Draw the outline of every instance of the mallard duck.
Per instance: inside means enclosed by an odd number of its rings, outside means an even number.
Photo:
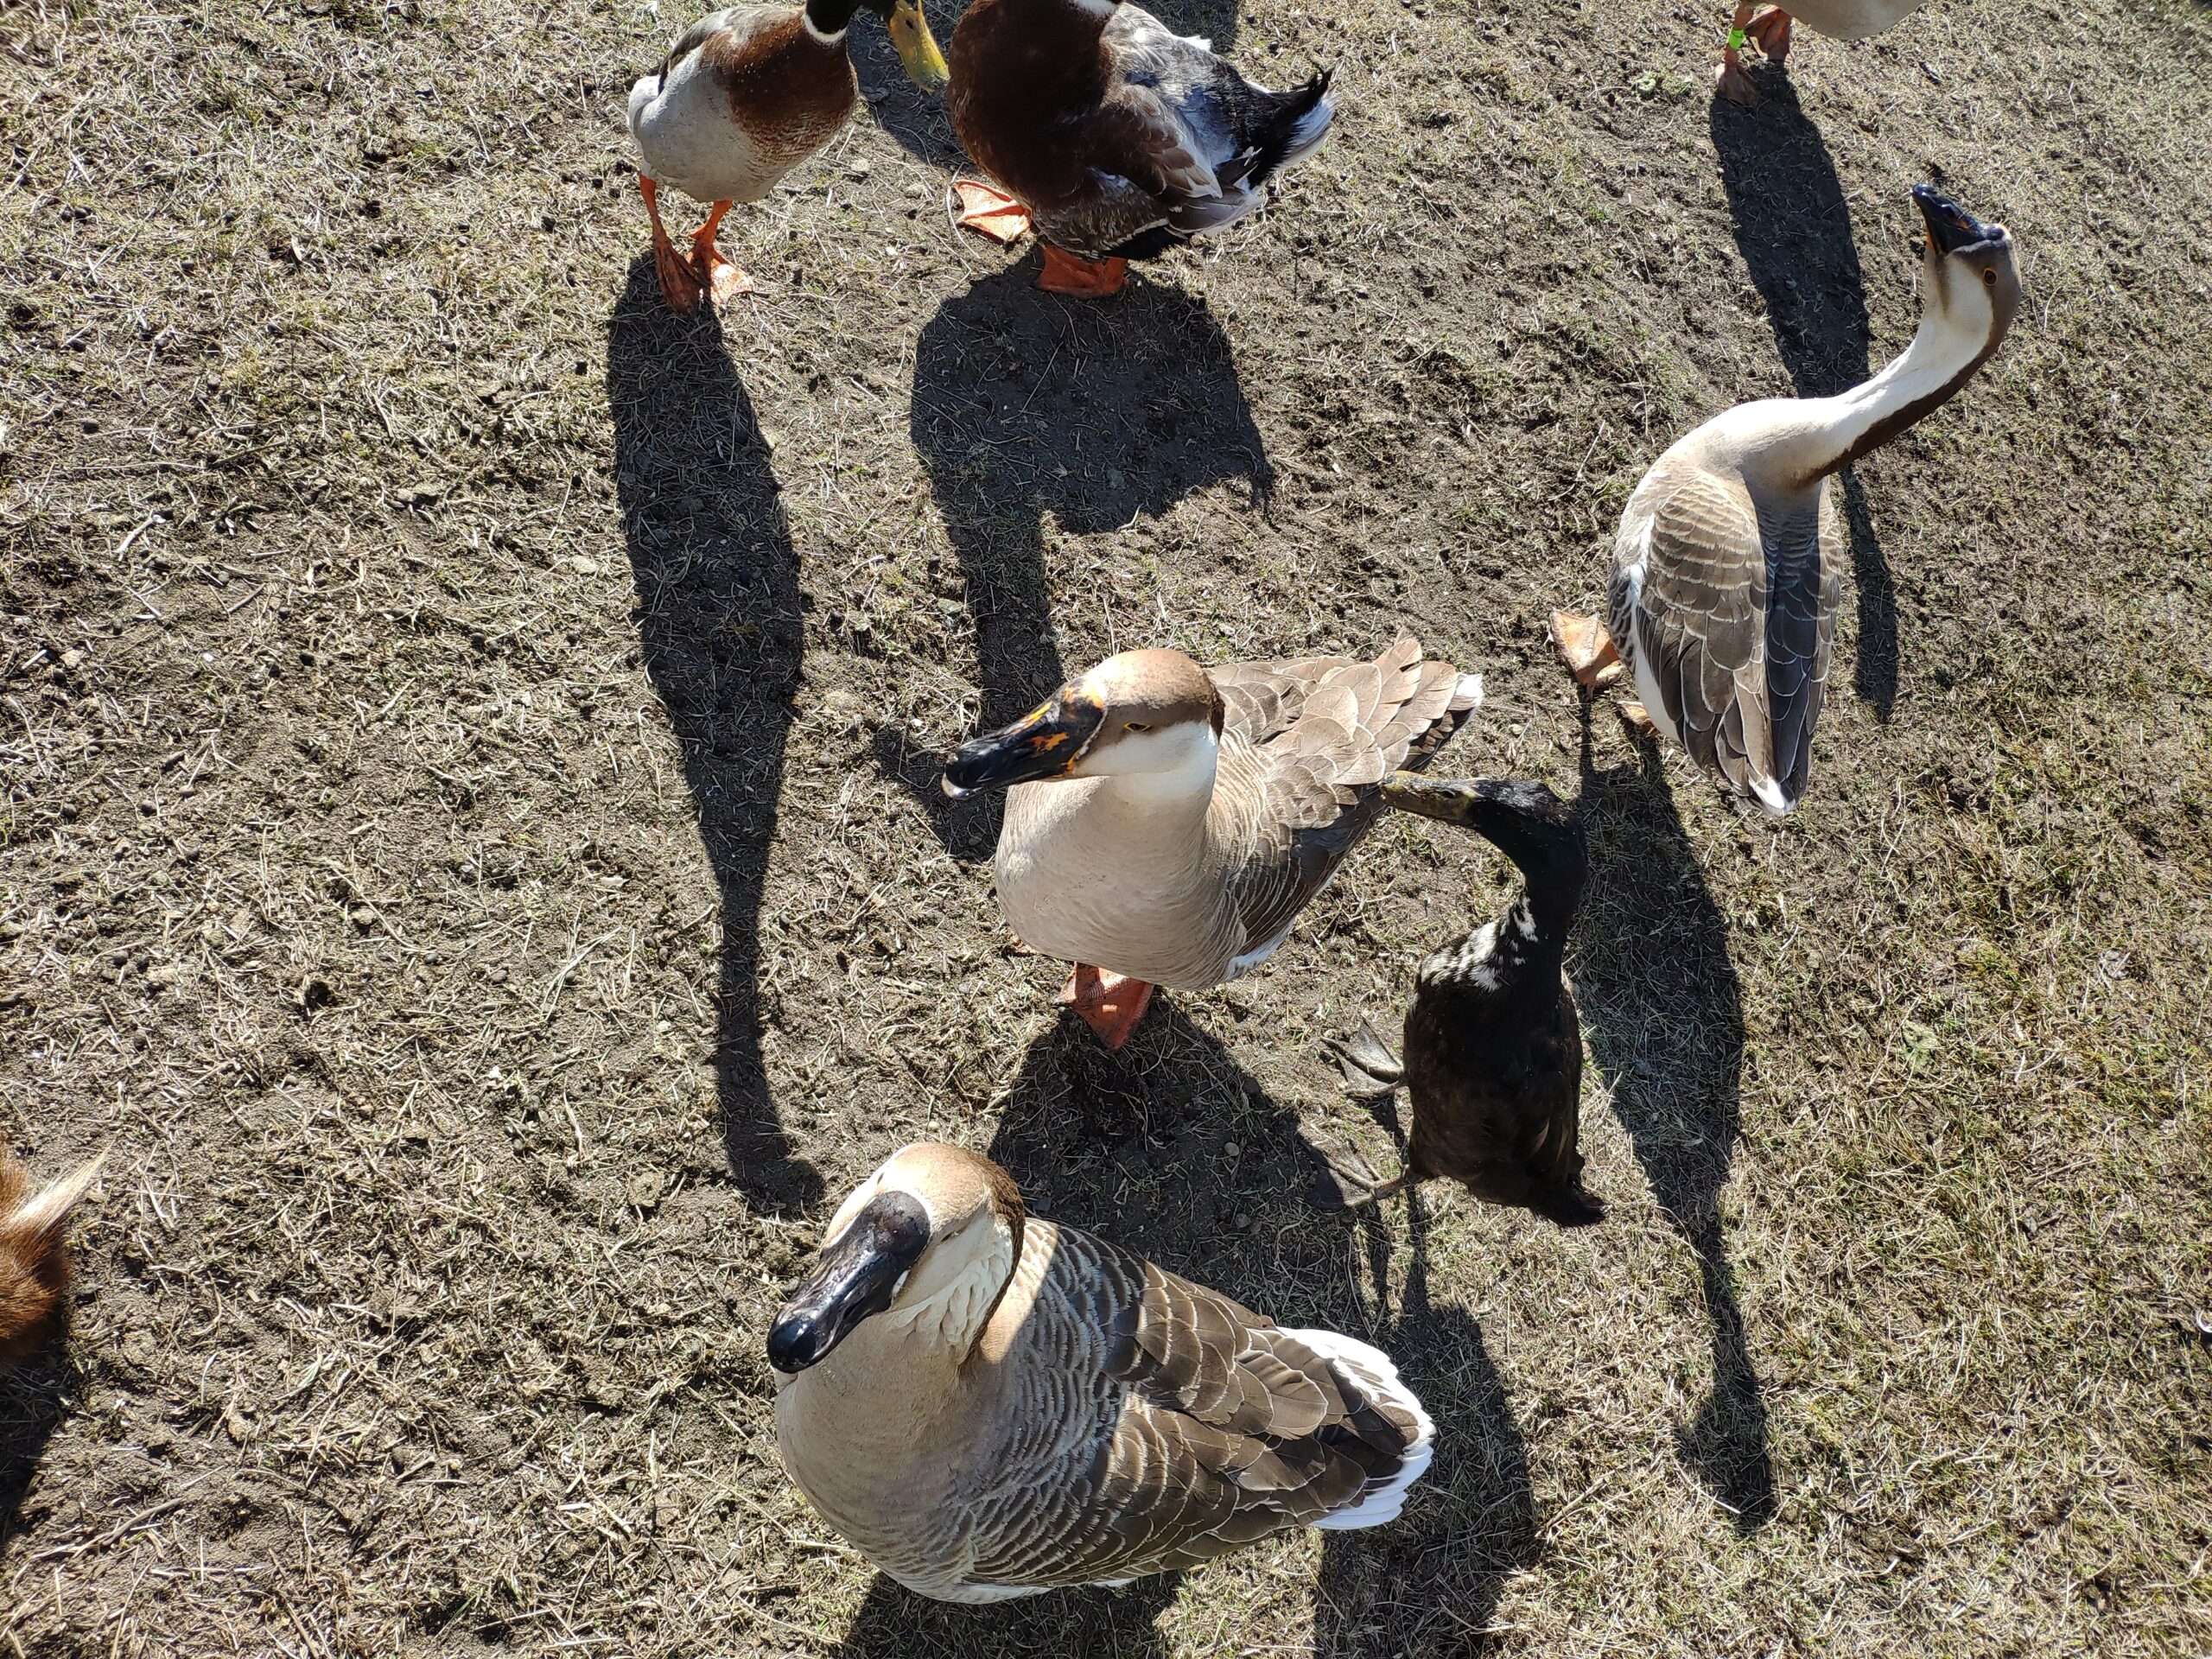
[[[1793,17],[1801,18],[1817,33],[1840,41],[1857,41],[1883,32],[1919,8],[1923,0],[1792,0],[1788,10],[1775,5],[1760,11],[1756,0],[1739,0],[1732,16],[1717,76],[1717,91],[1732,100],[1746,105],[1756,102],[1756,92],[1740,62],[1740,51],[1753,41],[1766,58],[1779,65],[1786,56],[1790,46]]]
[[[751,290],[750,280],[715,246],[719,223],[732,203],[759,201],[791,169],[821,149],[848,119],[859,90],[844,40],[850,18],[862,4],[887,18],[891,39],[911,77],[927,91],[945,86],[947,69],[917,0],[805,0],[805,4],[730,7],[700,18],[675,42],[658,71],[636,81],[628,98],[627,123],[640,155],[639,178],[652,228],[656,268],[664,296],[678,311],[694,308],[703,290],[715,302]],[[664,183],[709,206],[709,218],[693,237],[690,258],[677,252],[661,220],[657,188]]]
[[[1831,474],[1904,432],[1958,393],[2001,342],[2021,302],[2014,240],[2002,226],[1983,224],[1925,184],[1912,192],[1927,226],[1922,323],[1910,346],[1863,385],[1834,397],[1762,400],[1738,406],[1708,421],[1669,447],[1633,491],[1620,521],[1605,621],[1559,611],[1552,616],[1552,634],[1579,681],[1596,685],[1624,661],[1642,701],[1624,711],[1685,747],[1697,764],[1777,817],[1792,810],[1807,785],[1811,741],[1825,695],[1846,541],[1826,484]]]
[[[1542,784],[1522,780],[1429,781],[1401,773],[1385,779],[1381,793],[1389,806],[1471,829],[1508,855],[1523,875],[1523,888],[1503,916],[1425,958],[1404,1023],[1402,1063],[1390,1055],[1365,1023],[1343,1052],[1346,1078],[1357,1094],[1383,1095],[1402,1081],[1411,1098],[1412,1121],[1403,1173],[1361,1194],[1362,1201],[1386,1198],[1408,1185],[1440,1175],[1456,1179],[1488,1203],[1530,1210],[1567,1227],[1601,1220],[1604,1204],[1583,1186],[1578,1143],[1581,1049],[1579,1015],[1561,974],[1565,949],[1587,871],[1586,838],[1566,805]]]
[[[957,134],[969,155],[1003,189],[960,181],[968,211],[960,220],[1009,240],[1026,215],[1046,244],[1040,287],[1090,298],[1120,290],[1129,259],[1152,258],[1193,236],[1225,228],[1262,206],[1270,178],[1313,153],[1333,120],[1326,72],[1289,92],[1271,92],[1247,79],[1201,39],[1178,36],[1141,6],[1109,0],[974,0],[957,24],[951,43],[950,112]]]
[[[777,1382],[777,1439],[786,1469],[823,1518],[881,1570],[919,1594],[973,1604],[1189,1567],[1281,1530],[1366,1529],[1395,1519],[1433,1452],[1433,1424],[1385,1354],[1334,1332],[1287,1328],[1093,1236],[1026,1215],[1016,1183],[990,1160],[953,1146],[925,1143],[903,1148],[851,1193],[830,1223],[816,1263],[776,1317],[766,1343]]]
[[[105,1160],[105,1153],[30,1197],[29,1177],[20,1163],[0,1150],[0,1372],[11,1369],[48,1344],[54,1335],[66,1297],[71,1272],[65,1230],[69,1212],[92,1185]]]
[[[1241,976],[1266,961],[1382,810],[1376,787],[1391,769],[1423,766],[1479,703],[1482,682],[1440,661],[1424,661],[1418,641],[1403,638],[1376,660],[1324,658],[1203,668],[1183,653],[1160,649],[1123,652],[1066,684],[1021,721],[963,745],[944,771],[944,789],[956,797],[988,787],[1009,790],[995,860],[998,897],[1011,926],[1030,946],[1077,964],[1063,995],[1110,1047],[1121,1047],[1142,1014],[1154,984],[1198,990]]]

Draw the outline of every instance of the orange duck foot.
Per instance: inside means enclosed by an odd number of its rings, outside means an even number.
[[[1087,260],[1047,243],[1043,248],[1043,265],[1037,285],[1044,290],[1085,298],[1103,298],[1120,293],[1126,284],[1128,260],[1119,257],[1096,262]]]
[[[1586,616],[1562,611],[1553,611],[1549,620],[1549,632],[1556,648],[1579,683],[1589,688],[1609,683],[1607,676],[1618,679],[1619,658],[1608,632],[1596,616]]]
[[[1078,964],[1057,1000],[1074,1008],[1110,1051],[1122,1048],[1147,1010],[1154,988],[1150,982],[1104,973],[1087,964]]]
[[[721,254],[715,243],[720,223],[732,204],[728,200],[713,202],[709,219],[693,237],[692,266],[712,303],[718,305],[731,298],[753,292],[752,280],[741,268]]]
[[[1761,13],[1745,26],[1745,33],[1756,42],[1763,54],[1770,61],[1779,64],[1786,58],[1791,45],[1793,21],[1790,14],[1777,6]]]
[[[1003,245],[1010,245],[1031,230],[1030,214],[1018,200],[988,184],[965,177],[955,179],[950,188],[959,208],[954,221],[959,227],[973,230]]]

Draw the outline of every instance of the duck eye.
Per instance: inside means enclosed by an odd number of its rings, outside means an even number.
[[[1149,732],[1154,728],[1149,723],[1135,721],[1125,722],[1123,729],[1127,732],[1141,734]]]

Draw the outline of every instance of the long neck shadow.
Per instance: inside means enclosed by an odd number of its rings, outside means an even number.
[[[1800,397],[1829,397],[1861,384],[1872,374],[1870,324],[1849,206],[1820,130],[1804,113],[1788,76],[1763,75],[1760,106],[1749,111],[1715,97],[1709,122],[1739,252],[1767,309],[1779,355]],[[1895,700],[1897,660],[1892,579],[1862,488],[1847,468],[1840,478],[1858,590],[1859,623],[1855,690],[1886,721]]]
[[[1646,749],[1643,765],[1597,772],[1590,765],[1588,701],[1585,700],[1582,810],[1591,841],[1591,874],[1572,945],[1573,983],[1591,1052],[1660,1206],[1696,1255],[1710,1326],[1713,1389],[1692,1421],[1677,1430],[1680,1453],[1747,1533],[1771,1519],[1775,1500],[1764,1407],[1748,1349],[1719,1210],[1739,1128],[1739,1089],[1745,1035],[1738,982],[1728,954],[1726,922],[1709,892],[1671,801],[1656,749]]]
[[[733,1176],[754,1205],[805,1205],[821,1194],[819,1175],[794,1154],[779,1122],[762,1061],[758,976],[760,910],[801,663],[802,632],[797,559],[758,421],[709,308],[679,318],[661,301],[649,258],[639,258],[608,324],[607,382],[613,423],[616,474],[645,665],[676,733],[702,842],[720,891],[722,937],[715,1055],[721,1131]]]
[[[1225,480],[1240,480],[1255,505],[1271,494],[1274,476],[1237,378],[1226,337],[1203,302],[1150,276],[1136,275],[1122,296],[1093,305],[1070,302],[1035,289],[1033,259],[981,281],[939,308],[917,340],[911,412],[912,434],[958,562],[958,573],[931,568],[931,583],[946,600],[964,600],[972,616],[983,728],[1011,721],[1063,681],[1065,671],[1046,571],[1044,517],[1077,535],[1115,531],[1163,512],[1188,493]],[[877,748],[887,771],[917,791],[956,853],[970,842],[893,740]]]
[[[72,1392],[70,1363],[58,1352],[49,1352],[34,1359],[18,1371],[0,1377],[0,1564],[4,1564],[17,1533],[28,1529],[19,1525],[22,1507],[48,1441],[68,1414],[66,1400]]]
[[[1460,1308],[1432,1305],[1427,1288],[1427,1213],[1421,1188],[1406,1198],[1410,1260],[1400,1315],[1385,1345],[1437,1427],[1436,1459],[1398,1521],[1380,1529],[1326,1535],[1316,1592],[1314,1659],[1395,1659],[1395,1656],[1467,1655],[1488,1650],[1487,1633],[1508,1577],[1537,1564],[1541,1554],[1523,1439],[1478,1323]]]

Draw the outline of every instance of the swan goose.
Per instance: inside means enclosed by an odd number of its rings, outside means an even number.
[[[1154,984],[1194,991],[1237,978],[1265,962],[1382,811],[1377,786],[1390,770],[1423,766],[1480,702],[1481,680],[1423,655],[1409,637],[1371,661],[1344,658],[1243,663],[1207,670],[1177,651],[1142,650],[1122,652],[1065,685],[1024,719],[963,745],[944,771],[945,791],[956,797],[992,787],[1009,791],[995,857],[996,889],[1009,925],[1032,947],[1077,964],[1063,995],[1111,1047],[1120,1048],[1142,1014]]]
[[[1359,1195],[1355,1203],[1377,1199],[1433,1176],[1452,1177],[1487,1203],[1531,1210],[1566,1227],[1601,1220],[1605,1205],[1583,1186],[1578,1140],[1582,1052],[1578,1014],[1562,975],[1565,949],[1587,872],[1586,840],[1567,806],[1547,786],[1528,780],[1429,781],[1399,772],[1384,780],[1381,794],[1394,808],[1473,830],[1507,855],[1522,873],[1524,887],[1503,914],[1424,959],[1404,1022],[1402,1062],[1392,1057],[1364,1022],[1342,1054],[1346,1079],[1355,1093],[1380,1096],[1402,1081],[1410,1095],[1412,1121],[1403,1173]]]
[[[1732,101],[1748,105],[1756,102],[1756,92],[1741,63],[1740,50],[1752,42],[1768,60],[1780,65],[1790,48],[1793,17],[1801,19],[1818,34],[1840,41],[1854,41],[1881,33],[1918,9],[1923,0],[1791,0],[1788,10],[1777,5],[1760,11],[1756,0],[1739,0],[1732,16],[1716,77],[1717,92]]]
[[[972,0],[951,38],[950,106],[955,130],[971,158],[1004,189],[963,179],[955,187],[967,209],[958,222],[1009,242],[1031,223],[1046,245],[1039,286],[1069,295],[1097,298],[1122,289],[1128,260],[1154,257],[1192,237],[1225,229],[1262,206],[1270,178],[1309,156],[1325,138],[1333,118],[1325,73],[1287,92],[1272,92],[1247,79],[1201,39],[1177,35],[1142,7],[1114,0]]]
[[[42,1347],[53,1338],[60,1318],[71,1273],[65,1230],[70,1211],[92,1184],[106,1158],[104,1153],[30,1197],[29,1178],[20,1163],[0,1150],[0,1374],[8,1371]]]
[[[948,72],[917,0],[805,0],[803,5],[746,5],[715,11],[698,20],[674,43],[658,69],[633,84],[627,104],[627,124],[639,151],[639,183],[652,227],[656,270],[664,297],[679,312],[696,308],[703,290],[715,302],[751,290],[750,279],[715,246],[722,216],[734,203],[759,201],[791,169],[819,150],[847,121],[859,90],[844,39],[851,17],[861,5],[885,16],[893,45],[915,83],[931,92],[944,86]],[[677,251],[663,225],[657,196],[664,184],[709,205],[709,218],[694,235],[689,259]]]
[[[1911,192],[1925,221],[1922,322],[1910,346],[1861,385],[1836,397],[1749,402],[1707,421],[1668,448],[1632,492],[1619,524],[1605,620],[1554,612],[1552,636],[1582,683],[1602,683],[1617,658],[1627,665],[1642,704],[1625,711],[1684,747],[1698,765],[1777,817],[1792,810],[1807,786],[1811,741],[1825,696],[1846,542],[1827,483],[1832,474],[1910,428],[1957,394],[2000,344],[2021,302],[2014,241],[2003,226],[1983,224],[1925,184]]]
[[[852,1192],[830,1222],[814,1266],[779,1312],[768,1336],[779,1448],[788,1472],[823,1519],[878,1567],[911,1589],[943,1601],[983,1602],[1192,1567],[1283,1529],[1365,1528],[1394,1520],[1433,1453],[1432,1422],[1385,1354],[1334,1332],[1289,1329],[1091,1235],[1027,1215],[1014,1179],[984,1156],[949,1145],[907,1146]]]

